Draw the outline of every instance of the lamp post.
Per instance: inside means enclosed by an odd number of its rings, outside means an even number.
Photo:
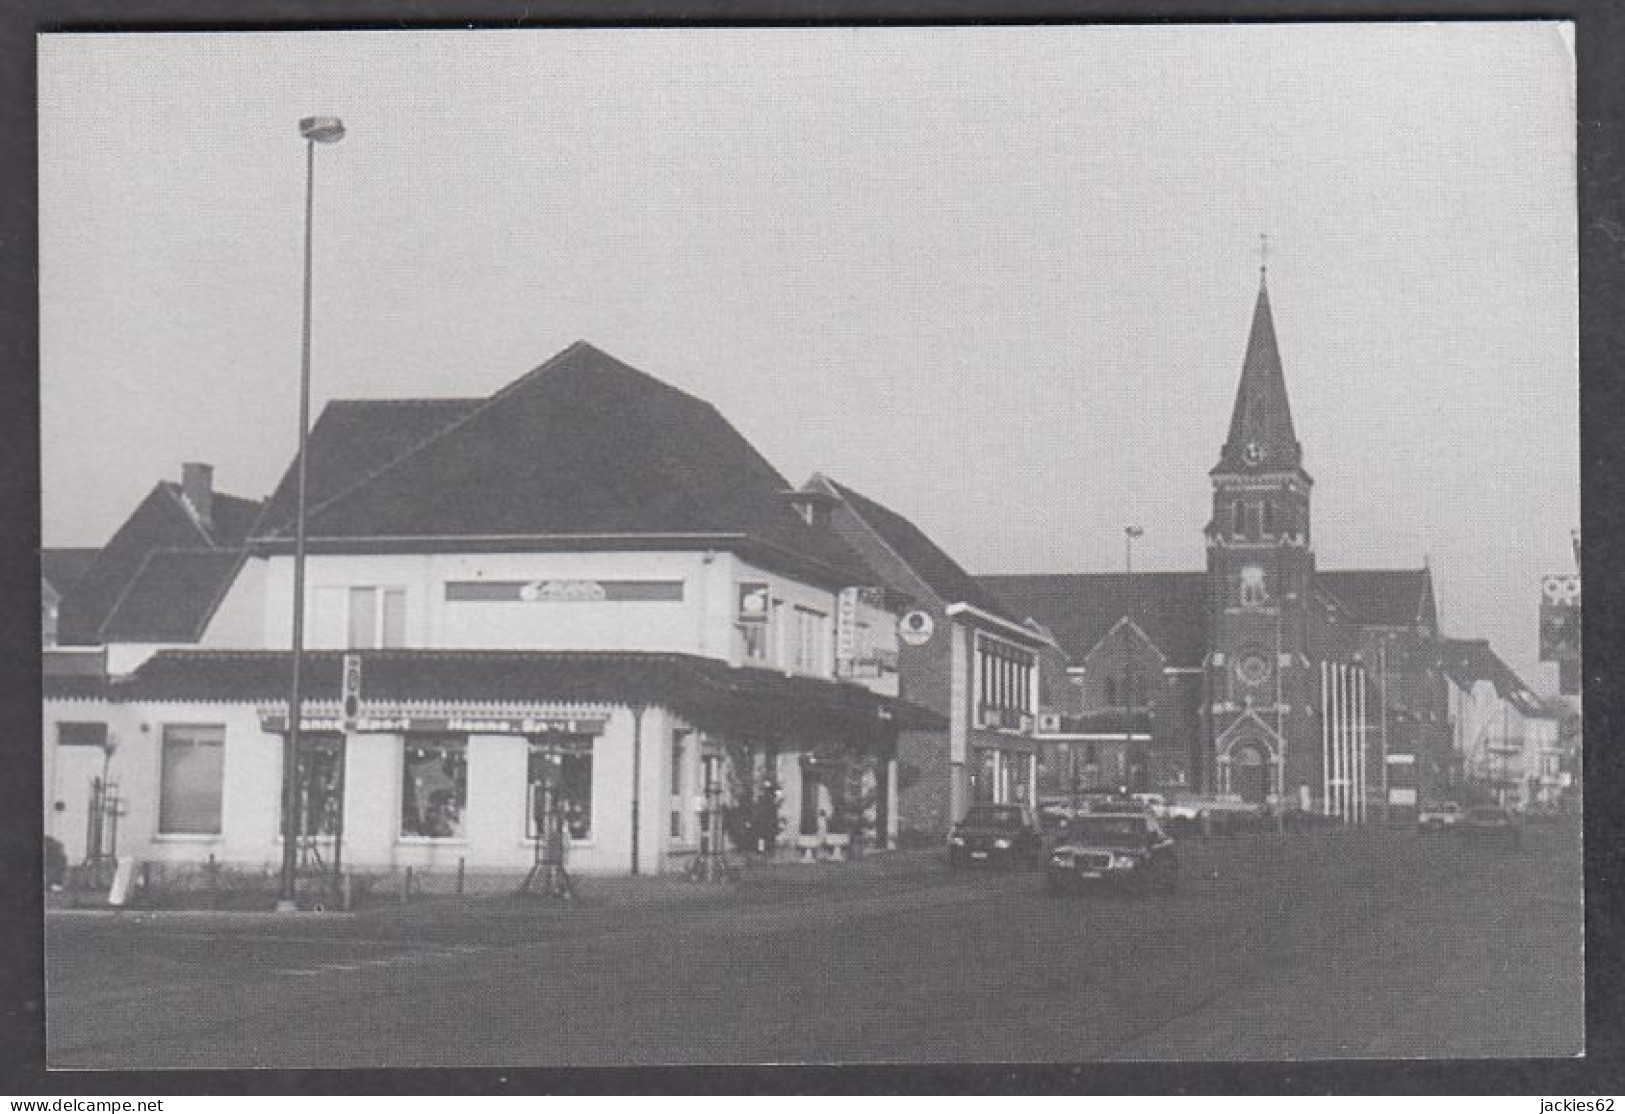
[[[307,465],[307,446],[310,401],[314,174],[314,153],[316,144],[336,144],[346,132],[342,123],[337,117],[304,117],[298,127],[307,144],[301,364],[296,489],[295,536],[292,613],[291,680],[283,761],[283,855],[277,911],[290,913],[296,909],[297,799],[297,764],[302,718],[302,666],[304,631]]]
[[[1134,754],[1132,735],[1132,706],[1131,639],[1129,631],[1124,630],[1123,690],[1125,745],[1125,756]],[[1132,524],[1124,527],[1125,543],[1125,567],[1127,594],[1132,598],[1132,562],[1133,542],[1145,533],[1143,529]],[[1129,771],[1130,781],[1138,789],[1144,788],[1140,783],[1140,763],[1133,763]]]

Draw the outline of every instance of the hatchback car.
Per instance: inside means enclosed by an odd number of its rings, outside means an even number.
[[[1082,815],[1068,821],[1060,842],[1049,855],[1046,876],[1047,889],[1053,894],[1075,891],[1093,884],[1147,890],[1171,891],[1176,886],[1178,870],[1174,841],[1168,836],[1157,819],[1149,814],[1117,814],[1113,815]]]
[[[1010,804],[972,806],[962,820],[953,828],[948,841],[949,865],[955,867],[980,866],[1036,865],[1042,862],[1043,838],[1031,814],[1025,806]]]

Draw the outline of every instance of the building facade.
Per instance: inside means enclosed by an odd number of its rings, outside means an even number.
[[[896,605],[839,535],[800,514],[786,483],[712,407],[580,343],[486,400],[342,400],[326,407],[310,436],[301,740],[293,822],[302,857],[328,870],[522,873],[536,858],[540,817],[560,815],[572,869],[645,874],[682,868],[718,833],[723,815],[771,799],[789,839],[809,823],[884,844],[896,828],[897,733],[937,719],[899,698]],[[121,585],[94,581],[98,618],[75,629],[103,669],[73,669],[63,654],[46,661],[47,814],[71,861],[91,839],[92,819],[70,813],[85,784],[115,786],[119,854],[148,862],[270,869],[289,825],[280,806],[292,667],[294,466],[233,545],[172,549],[141,508],[119,533]]]

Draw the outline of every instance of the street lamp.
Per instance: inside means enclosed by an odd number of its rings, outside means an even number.
[[[1132,642],[1130,633],[1126,628],[1123,634],[1123,702],[1124,706],[1125,756],[1135,755],[1132,739],[1132,685],[1131,652]],[[1124,527],[1125,549],[1126,598],[1132,600],[1132,562],[1133,542],[1144,534],[1143,528],[1133,525],[1128,525]],[[1141,781],[1143,763],[1131,763],[1129,777],[1135,788],[1141,790],[1145,788]]]
[[[307,154],[301,366],[296,491],[291,680],[283,761],[283,856],[277,911],[290,912],[296,910],[297,764],[302,714],[302,662],[304,643],[307,450],[310,398],[314,179],[314,153],[316,144],[335,144],[344,136],[344,127],[339,118],[315,116],[302,119],[298,129],[307,142]]]

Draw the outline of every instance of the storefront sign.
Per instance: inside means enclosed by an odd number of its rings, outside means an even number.
[[[921,646],[929,642],[934,632],[934,621],[931,615],[924,611],[916,610],[905,614],[899,623],[899,635],[906,644],[912,646]]]
[[[609,602],[681,602],[684,597],[684,582],[680,580],[539,579],[526,581],[448,581],[445,585],[445,597],[448,602],[531,602],[554,603]]]
[[[877,633],[871,625],[863,621],[863,608],[879,613],[884,605],[883,589],[868,587],[849,587],[841,591],[838,598],[836,638],[836,656],[837,676],[848,678],[877,678],[885,672],[895,672],[897,667],[895,652],[881,649],[875,645]]]
[[[362,714],[349,729],[340,717],[304,717],[301,722],[301,733],[344,732],[402,734],[533,735],[553,733],[584,734],[602,734],[606,721],[605,717],[573,718],[545,716],[494,717],[477,715],[450,717],[430,717],[410,715],[368,715]],[[271,733],[285,733],[287,720],[284,714],[260,716],[261,730]]]

